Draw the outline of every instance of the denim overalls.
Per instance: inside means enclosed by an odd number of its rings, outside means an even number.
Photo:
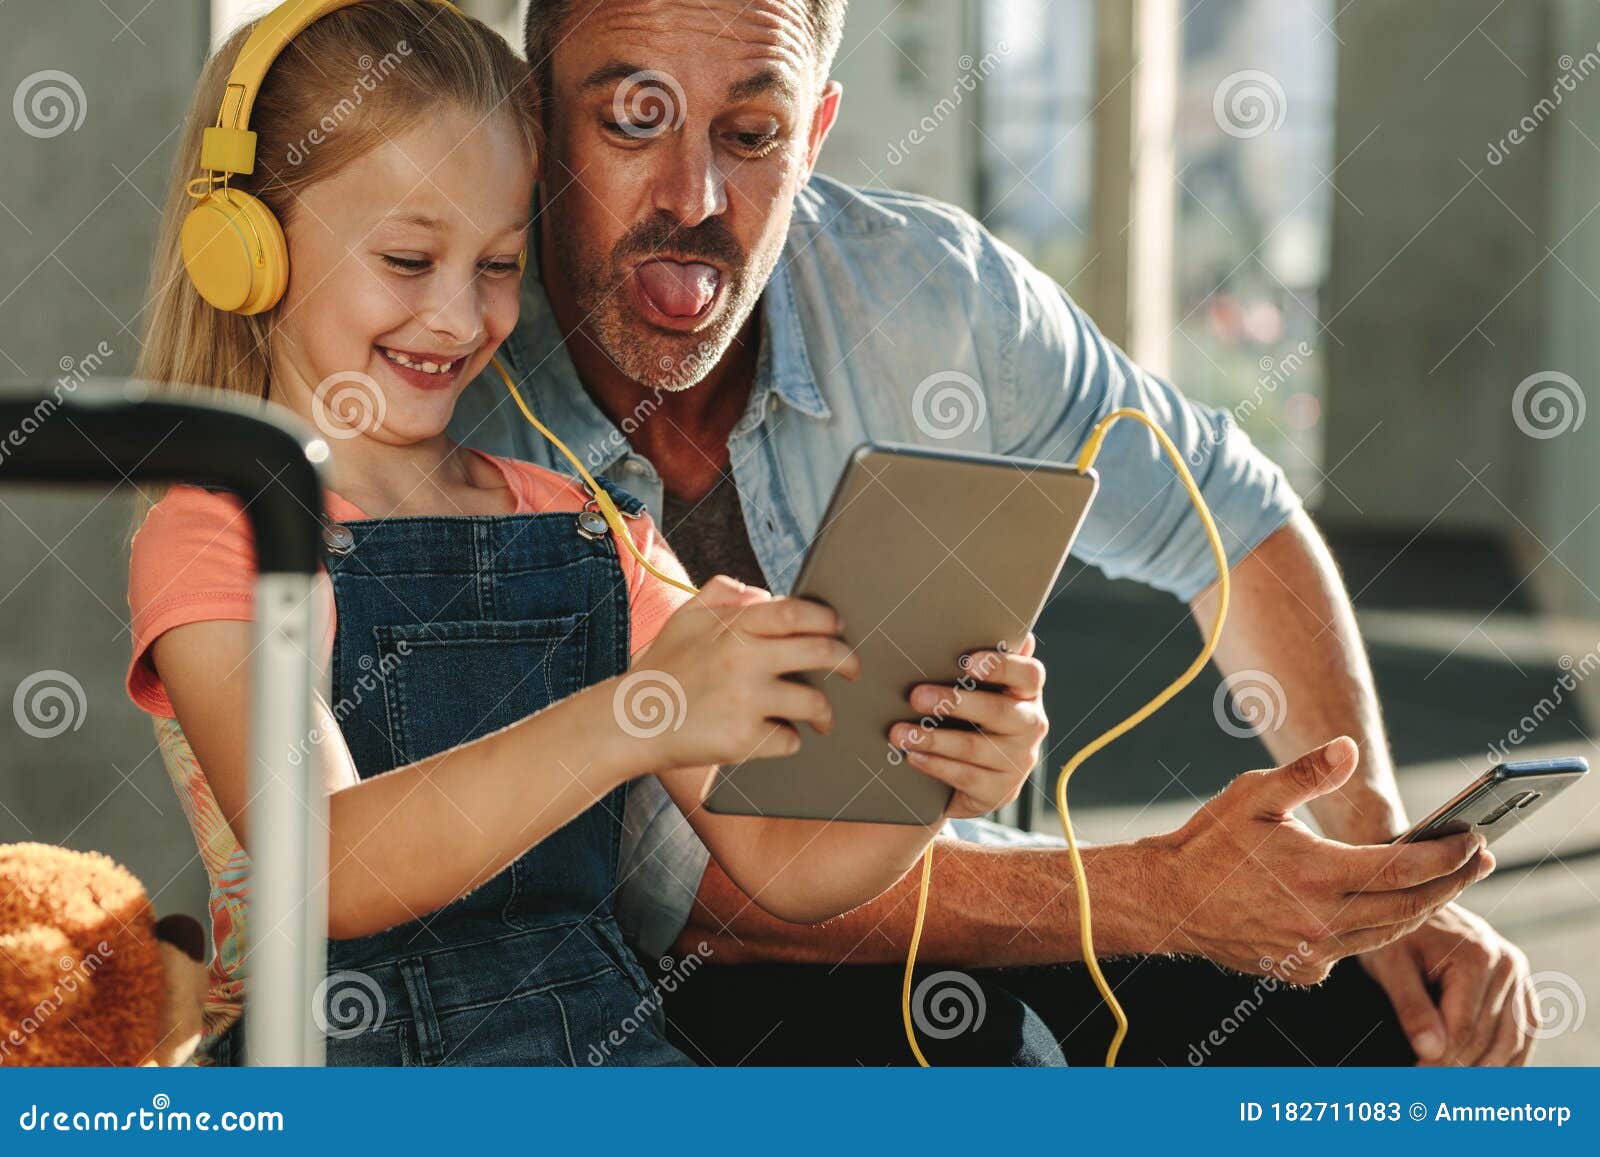
[[[487,734],[626,669],[629,658],[629,600],[614,541],[591,511],[499,516],[400,517],[330,526],[328,563],[338,612],[331,678],[335,713],[360,776],[368,778]],[[625,790],[619,787],[476,890],[431,914],[369,937],[330,941],[322,1014],[329,1065],[558,1065],[691,1063],[659,1035],[651,1018],[660,1000],[621,937],[612,906]],[[239,1026],[223,1042],[220,1063],[238,1062]],[[529,776],[567,775],[559,763],[530,761]],[[638,500],[613,489],[618,507],[631,516],[641,510]],[[566,753],[575,774],[585,753]]]

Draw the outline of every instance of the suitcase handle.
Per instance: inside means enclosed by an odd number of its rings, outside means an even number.
[[[240,497],[254,532],[258,564],[262,573],[314,574],[320,562],[322,495],[317,463],[327,456],[326,444],[284,411],[272,414],[256,399],[232,398],[219,391],[215,400],[180,400],[151,392],[142,382],[88,382],[66,393],[45,385],[0,391],[0,482],[147,484],[182,482],[224,488]]]
[[[327,458],[328,445],[283,411],[271,415],[260,401],[221,393],[204,402],[156,394],[138,381],[83,382],[67,394],[49,385],[0,389],[0,483],[97,483],[110,486],[184,482],[226,489],[241,498],[254,531],[257,560],[251,708],[249,725],[252,851],[250,973],[246,987],[247,1063],[254,1065],[322,1065],[324,1036],[317,1019],[326,967],[326,807],[318,751],[296,752],[296,739],[313,733],[316,670],[306,656],[316,652],[321,622],[314,590],[321,559],[322,488],[318,464]]]

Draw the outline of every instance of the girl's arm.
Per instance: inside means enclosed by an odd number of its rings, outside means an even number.
[[[795,922],[810,922],[852,908],[886,889],[914,863],[934,834],[930,828],[717,817],[700,808],[712,764],[792,753],[800,744],[799,724],[830,729],[832,714],[822,693],[787,676],[815,669],[856,677],[860,661],[843,641],[835,612],[814,603],[771,596],[720,578],[676,612],[634,666],[666,675],[682,688],[683,716],[666,729],[630,727],[617,705],[617,678],[600,683],[486,737],[369,779],[359,779],[332,713],[319,706],[319,738],[330,798],[329,934],[337,939],[366,935],[429,914],[487,881],[527,850],[632,777],[657,773],[731,877],[773,915]],[[153,643],[152,660],[219,807],[247,850],[250,623],[209,620],[172,628]],[[950,815],[981,814],[1014,797],[1034,760],[1018,753],[1039,740],[1011,694],[968,692],[949,714],[978,723],[986,734],[937,730],[917,738],[915,765],[957,788]],[[1037,662],[1010,655],[1006,661],[1032,678]],[[984,679],[1015,686],[1020,678],[1002,668]]]
[[[650,763],[647,743],[617,728],[611,708],[613,687],[605,682],[479,740],[367,780],[358,777],[338,725],[324,704],[318,703],[319,750],[330,795],[329,935],[337,939],[368,935],[433,912],[492,878],[512,861]],[[222,812],[247,851],[248,750],[250,622],[206,621],[169,629],[154,642],[153,659],[186,736]]]
[[[694,602],[683,606],[635,663],[635,670],[661,668],[684,684],[682,732],[699,731],[709,722],[750,716],[751,735],[690,737],[689,750],[713,751],[722,763],[743,757],[736,744],[758,738],[787,755],[800,746],[800,731],[781,719],[804,719],[823,732],[832,726],[832,712],[820,690],[785,680],[785,649],[811,647],[805,666],[857,677],[860,663],[837,636],[842,626],[832,610],[803,600],[775,599],[763,592],[716,578]],[[791,922],[818,922],[865,903],[892,886],[914,865],[940,827],[791,820],[715,815],[701,806],[715,768],[701,766],[658,773],[662,783],[726,873],[768,913]],[[968,669],[980,683],[1000,685],[994,692],[921,685],[913,690],[908,710],[975,723],[980,730],[921,729],[899,724],[888,739],[906,748],[914,767],[956,788],[946,817],[981,815],[1013,800],[1037,760],[1047,726],[1040,698],[1045,670],[1034,658],[1031,636],[1020,654],[980,652],[970,656]],[[751,713],[738,699],[739,686],[756,692],[768,678],[780,681],[792,698],[792,710],[775,719]],[[698,673],[724,665],[749,668],[744,683],[718,693],[698,688]]]

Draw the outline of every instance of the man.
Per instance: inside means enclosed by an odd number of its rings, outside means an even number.
[[[1097,418],[1117,406],[1139,406],[1162,425],[1188,459],[1228,546],[1234,598],[1216,661],[1224,672],[1267,669],[1283,684],[1290,712],[1268,743],[1284,768],[1244,775],[1169,837],[1087,850],[1098,950],[1126,958],[1111,972],[1136,1020],[1127,1059],[1180,1064],[1217,1061],[1523,1063],[1531,1050],[1526,959],[1482,921],[1449,902],[1493,865],[1474,838],[1398,849],[1375,847],[1405,828],[1371,679],[1348,599],[1327,550],[1281,474],[1229,420],[1138,370],[1051,281],[958,210],[907,195],[847,188],[811,172],[841,105],[841,87],[827,80],[845,0],[533,0],[525,44],[544,103],[535,261],[518,330],[505,349],[528,399],[587,462],[645,500],[696,580],[717,572],[787,591],[849,450],[868,438],[1069,461]],[[666,1005],[684,1048],[710,1062],[907,1062],[899,1032],[897,967],[908,943],[916,880],[909,877],[874,903],[816,929],[768,920],[712,865],[664,794],[643,785],[630,796],[620,913],[647,957],[676,945],[706,961]],[[1078,920],[1065,851],[991,825],[970,825],[938,848],[922,960],[959,968],[987,1027],[928,1045],[933,1060],[1057,1063],[1096,1057],[1105,1037],[1076,959]],[[1203,625],[1214,616],[1212,556],[1186,497],[1149,432],[1126,423],[1112,430],[1098,464],[1104,485],[1075,546],[1079,557],[1187,600]],[[452,430],[464,441],[565,469],[488,377],[465,392]],[[1314,835],[1289,815],[1308,803],[1327,838]]]

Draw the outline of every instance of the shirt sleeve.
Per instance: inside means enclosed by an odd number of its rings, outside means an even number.
[[[129,575],[129,598],[133,651],[125,689],[137,707],[157,717],[173,718],[173,709],[150,658],[150,646],[166,631],[192,622],[254,619],[255,552],[249,523],[237,498],[188,486],[175,487],[151,510],[132,540]]]
[[[1052,461],[1073,461],[1099,419],[1122,406],[1142,410],[1163,429],[1183,456],[1215,520],[1231,566],[1236,565],[1302,506],[1280,467],[1259,450],[1228,412],[1191,401],[1167,382],[1138,368],[1049,277],[992,237],[983,255],[999,309],[994,330],[1009,339],[998,357],[1003,370],[994,401],[998,449],[1005,454]],[[1095,465],[1101,484],[1072,553],[1114,578],[1134,578],[1188,602],[1217,578],[1216,565],[1205,530],[1167,456],[1148,428],[1128,419],[1111,427]]]

